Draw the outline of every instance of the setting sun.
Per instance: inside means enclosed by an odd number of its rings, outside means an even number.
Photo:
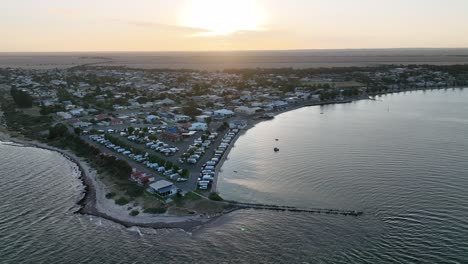
[[[192,0],[185,10],[182,13],[181,22],[183,26],[200,29],[201,31],[197,36],[212,36],[227,35],[241,31],[254,31],[261,30],[261,27],[264,22],[264,12],[260,6],[255,1],[249,0],[239,0],[235,1],[223,0]]]

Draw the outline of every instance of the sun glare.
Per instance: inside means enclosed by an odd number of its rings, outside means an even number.
[[[214,36],[227,35],[241,31],[254,31],[261,30],[261,27],[264,22],[264,13],[261,7],[257,4],[255,0],[192,0],[182,15],[181,22],[183,26],[200,29],[204,31],[197,34],[199,36]]]

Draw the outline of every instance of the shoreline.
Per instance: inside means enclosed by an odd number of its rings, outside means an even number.
[[[80,174],[78,178],[83,184],[83,189],[82,196],[76,203],[80,208],[75,214],[94,216],[105,219],[121,225],[126,228],[137,227],[159,229],[182,229],[186,231],[191,231],[218,218],[223,215],[237,210],[241,208],[233,208],[212,216],[199,215],[191,216],[168,216],[154,215],[142,213],[141,216],[134,217],[129,215],[127,210],[121,206],[115,205],[113,200],[105,198],[105,185],[98,180],[96,172],[87,162],[81,159],[69,151],[60,149],[32,140],[22,139],[13,137],[2,129],[0,132],[0,141],[7,144],[10,143],[16,144],[16,147],[29,147],[47,150],[58,153],[63,157],[77,166]]]
[[[264,122],[273,120],[277,116],[284,113],[300,109],[305,107],[320,106],[329,105],[344,104],[351,103],[363,100],[376,100],[370,98],[390,94],[394,94],[417,91],[435,90],[452,89],[464,89],[468,88],[468,87],[464,86],[452,86],[450,87],[436,87],[422,88],[416,87],[404,90],[396,91],[383,92],[374,94],[369,94],[368,97],[356,98],[349,99],[345,100],[340,100],[320,102],[312,101],[303,101],[280,110],[273,112],[269,112],[273,114],[273,118],[267,119],[261,118],[264,113],[259,114],[261,115],[243,116],[242,117],[247,120],[247,125],[244,129],[240,129],[239,133],[234,138],[224,154],[218,165],[219,169],[216,170],[213,184],[211,190],[214,192],[218,192],[217,183],[219,174],[222,170],[222,166],[227,159],[231,151],[235,146],[236,141],[249,130],[256,126],[258,124]]]
[[[69,151],[50,146],[46,144],[24,138],[18,138],[11,136],[10,131],[6,131],[6,128],[2,126],[0,129],[0,140],[6,143],[10,142],[20,145],[17,147],[31,147],[43,149],[59,153],[65,158],[77,165],[80,172],[79,179],[84,186],[83,195],[77,203],[80,207],[76,214],[95,216],[117,223],[127,228],[135,226],[136,227],[160,229],[171,229],[176,228],[190,231],[200,227],[224,215],[244,208],[238,207],[234,207],[212,216],[201,215],[187,216],[167,216],[154,215],[143,213],[135,217],[128,215],[128,211],[122,206],[116,206],[112,200],[105,198],[106,190],[106,186],[98,178],[96,171],[84,160],[78,157]],[[218,165],[220,169],[216,170],[215,179],[212,187],[212,191],[216,192],[219,174],[222,170],[222,167],[227,158],[239,137],[261,122],[273,120],[277,115],[305,107],[337,104],[350,103],[362,100],[373,100],[368,98],[355,98],[350,100],[342,101],[314,102],[306,101],[298,103],[286,108],[273,112],[273,119],[263,119],[259,117],[262,115],[243,116],[247,121],[247,126],[238,133],[229,146]],[[464,89],[468,87],[446,87],[442,88],[424,88],[410,89],[402,91],[394,91],[371,96],[378,96],[386,94],[401,93],[409,91],[449,89]]]

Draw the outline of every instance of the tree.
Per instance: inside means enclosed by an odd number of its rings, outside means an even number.
[[[49,128],[49,139],[54,139],[56,138],[66,136],[64,135],[68,134],[68,129],[64,124],[60,123],[59,123],[54,126]]]
[[[12,88],[10,91],[12,97],[16,105],[21,108],[28,108],[32,107],[32,103],[33,101],[31,96],[26,92],[22,90],[19,90],[15,88]]]
[[[83,131],[81,128],[77,127],[75,128],[74,129],[74,133],[77,135],[81,135],[81,134]]]
[[[181,175],[182,177],[187,178],[190,176],[190,173],[188,169],[183,169]]]
[[[170,170],[173,166],[173,163],[170,161],[166,161],[164,166],[166,170]]]
[[[150,100],[146,97],[139,97],[137,100],[138,103],[143,104],[148,102]]]
[[[135,130],[135,128],[131,127],[129,127],[127,128],[128,134],[132,135]]]

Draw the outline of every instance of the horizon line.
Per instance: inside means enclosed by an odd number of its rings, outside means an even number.
[[[158,50],[150,50],[128,51],[117,50],[101,51],[98,50],[94,51],[91,50],[87,51],[0,51],[0,54],[30,53],[177,53],[194,53],[192,52],[201,53],[211,53],[216,52],[221,53],[228,52],[273,52],[284,51],[288,52],[313,51],[349,51],[356,50],[354,51],[365,50],[453,50],[468,49],[468,47],[400,47],[396,48],[322,48],[300,49],[270,49],[248,50]]]

